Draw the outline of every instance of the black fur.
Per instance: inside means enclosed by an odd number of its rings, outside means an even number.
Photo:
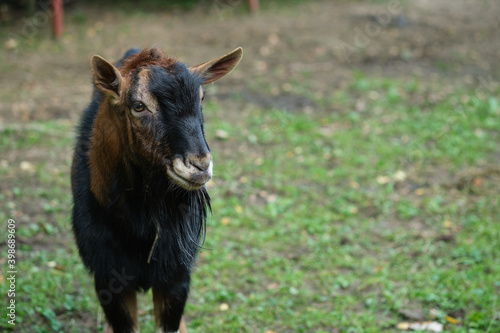
[[[96,199],[90,189],[89,155],[91,135],[99,105],[104,102],[104,96],[96,89],[89,107],[84,111],[79,128],[72,169],[72,189],[74,201],[73,216],[73,228],[80,255],[85,265],[95,277],[96,290],[108,320],[114,327],[115,332],[131,332],[131,322],[123,317],[122,293],[128,289],[147,290],[152,287],[164,291],[170,299],[172,310],[171,319],[165,320],[165,328],[177,329],[189,290],[190,273],[195,261],[205,229],[205,222],[210,205],[210,199],[205,188],[188,192],[172,183],[160,162],[126,165],[122,163],[114,176],[109,205],[101,205]],[[187,151],[208,150],[203,134],[203,122],[198,94],[201,80],[191,74],[183,64],[176,64],[174,75],[158,68],[151,71],[151,89],[160,103],[162,122],[155,130],[156,140],[167,140],[175,154],[182,155]],[[148,258],[158,232],[158,237],[148,264]],[[131,50],[126,53],[127,57],[138,51]]]

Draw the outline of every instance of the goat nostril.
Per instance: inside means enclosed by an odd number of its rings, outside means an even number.
[[[189,158],[189,161],[191,165],[192,165],[199,170],[203,172],[205,172],[209,169],[211,161],[211,159],[210,155],[209,155],[202,158],[194,157]]]

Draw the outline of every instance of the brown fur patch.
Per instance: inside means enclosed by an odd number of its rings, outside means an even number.
[[[131,318],[133,323],[133,327],[135,331],[138,331],[138,320],[137,299],[137,293],[135,290],[131,290],[124,294],[124,302],[127,309]]]
[[[162,293],[157,290],[153,287],[153,301],[154,305],[155,325],[157,330],[161,329],[163,328],[162,321],[162,316],[165,311],[165,307],[167,303]]]
[[[159,49],[155,48],[149,49],[144,49],[139,53],[133,55],[126,59],[123,63],[118,69],[123,75],[128,76],[130,75],[138,69],[142,67],[156,65],[164,68],[168,68],[177,62],[174,58],[169,57],[162,53]]]
[[[127,145],[134,145],[131,125],[129,121],[124,122],[115,110],[111,110],[111,107],[125,107],[126,92],[130,89],[130,77],[135,71],[140,70],[139,75],[140,76],[138,94],[137,99],[145,103],[148,108],[151,112],[156,112],[158,108],[156,99],[147,91],[148,81],[148,70],[143,70],[144,67],[155,65],[165,68],[169,68],[176,63],[176,60],[163,54],[159,49],[154,48],[150,49],[145,49],[138,53],[127,58],[118,69],[122,77],[121,88],[117,99],[107,100],[100,105],[95,122],[91,140],[91,147],[89,155],[89,161],[91,190],[98,201],[102,204],[108,204],[108,197],[111,186],[111,180],[110,175],[113,175],[123,156],[124,142],[128,140]]]
[[[153,296],[154,310],[155,320],[156,332],[163,332],[163,328],[161,322],[163,313],[167,310],[169,306],[168,299],[165,298],[162,293],[157,290],[153,287]],[[187,329],[183,316],[180,323],[179,333],[187,333]]]
[[[187,333],[187,328],[183,317],[182,317],[179,330],[179,333]]]
[[[143,69],[138,73],[139,80],[137,85],[137,89],[136,94],[134,97],[137,101],[141,101],[145,104],[149,111],[156,113],[158,110],[158,103],[156,99],[150,92],[148,88],[149,86],[149,69]]]
[[[116,113],[111,110],[108,103],[103,103],[100,107],[96,118],[92,134],[90,151],[89,156],[90,182],[90,187],[92,192],[98,201],[102,204],[107,204],[109,191],[111,187],[111,175],[113,175],[122,157],[123,151],[120,129],[116,127],[120,122]]]

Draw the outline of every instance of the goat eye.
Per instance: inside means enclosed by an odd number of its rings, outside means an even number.
[[[139,112],[140,112],[144,111],[146,107],[145,106],[142,102],[134,102],[132,106],[134,110],[134,111]]]

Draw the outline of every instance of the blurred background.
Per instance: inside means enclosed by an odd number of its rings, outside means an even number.
[[[243,47],[245,56],[235,72],[207,88],[204,108],[207,140],[214,155],[214,180],[208,185],[213,201],[213,215],[208,222],[207,239],[195,272],[186,317],[190,332],[399,332],[412,329],[434,332],[500,332],[500,226],[498,222],[500,194],[500,2],[493,0],[293,0],[262,1],[253,11],[246,0],[134,1],[64,1],[64,31],[59,39],[53,37],[50,1],[0,1],[0,217],[3,235],[7,235],[7,219],[16,220],[16,326],[9,325],[3,309],[0,329],[21,332],[97,332],[104,322],[90,278],[78,257],[70,226],[71,201],[69,175],[76,126],[92,92],[89,60],[94,53],[116,62],[131,47],[146,48],[154,46],[191,66]],[[140,321],[143,332],[154,331],[151,294],[140,299]],[[7,290],[7,246],[2,237],[0,248],[0,290]]]

